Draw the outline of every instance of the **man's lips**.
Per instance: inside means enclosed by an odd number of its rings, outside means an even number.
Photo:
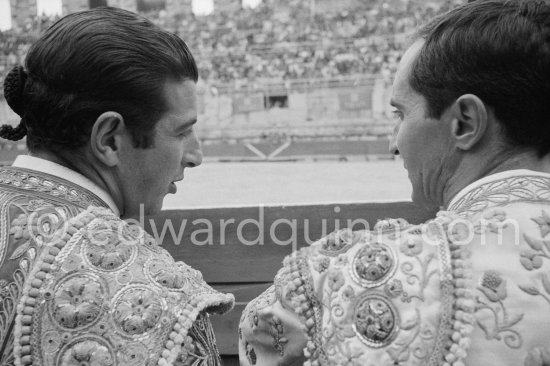
[[[169,193],[171,193],[173,194],[177,192],[177,188],[176,183],[183,180],[185,178],[181,177],[173,181],[169,184]]]

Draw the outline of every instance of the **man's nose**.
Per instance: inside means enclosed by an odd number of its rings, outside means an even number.
[[[198,166],[202,163],[203,155],[200,142],[195,135],[193,141],[190,142],[190,146],[186,150],[185,156],[184,157],[186,167],[194,167]]]
[[[397,137],[399,130],[399,125],[396,125],[392,134],[390,138],[389,145],[389,150],[391,154],[395,155],[399,155],[399,151],[397,145]]]
[[[187,159],[186,160],[187,167],[194,167],[199,166],[202,162],[203,157],[202,150],[199,149],[189,154],[189,158]]]

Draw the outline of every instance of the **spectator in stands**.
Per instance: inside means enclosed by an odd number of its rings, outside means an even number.
[[[417,39],[404,55],[395,78],[392,101],[399,119],[396,139],[391,148],[402,155],[413,189],[413,201],[431,208],[443,207],[434,220],[415,227],[399,219],[380,221],[372,231],[339,231],[287,257],[271,288],[248,305],[240,319],[240,348],[241,365],[397,365],[550,366],[550,126],[548,122],[550,93],[550,8],[549,2],[533,0],[486,0],[468,3],[437,18],[419,32]]]
[[[66,16],[54,24],[30,49],[24,67],[17,66],[7,76],[4,87],[6,100],[22,120],[17,127],[1,126],[0,137],[17,141],[26,135],[30,155],[19,156],[11,167],[2,167],[0,183],[1,231],[0,253],[0,365],[88,364],[93,365],[188,365],[192,364],[219,365],[220,361],[208,313],[228,311],[232,306],[234,297],[216,292],[204,282],[200,273],[181,262],[177,262],[137,225],[133,225],[121,219],[159,212],[165,194],[176,192],[175,182],[183,178],[183,170],[201,164],[201,149],[193,128],[197,118],[196,94],[197,70],[195,61],[186,44],[174,34],[161,29],[141,16],[116,8],[98,8]]]
[[[211,84],[231,83],[236,80],[257,79],[290,79],[330,77],[370,73],[378,73],[385,59],[403,51],[405,37],[420,21],[450,7],[451,3],[447,1],[428,3],[409,1],[396,1],[390,6],[384,1],[358,2],[358,7],[342,12],[317,12],[313,15],[308,1],[265,1],[255,8],[238,9],[232,13],[215,12],[207,16],[185,16],[171,15],[162,10],[152,10],[142,14],[157,24],[176,32],[182,32],[190,41],[190,48],[196,51],[205,62],[199,65],[200,75],[207,75]],[[6,59],[11,53],[22,60],[32,42],[56,18],[37,17],[9,31],[0,32],[0,64],[14,65],[14,61]],[[334,61],[337,55],[348,55],[352,60]]]

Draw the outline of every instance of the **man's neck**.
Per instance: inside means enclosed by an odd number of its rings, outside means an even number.
[[[502,153],[498,154],[485,154],[483,158],[481,155],[465,158],[460,165],[451,179],[450,179],[444,192],[444,207],[447,207],[453,198],[463,189],[469,185],[485,177],[498,173],[512,170],[525,169],[540,172],[550,173],[550,154],[540,159],[536,154],[529,152],[521,152],[523,153],[509,154]]]
[[[49,151],[41,150],[30,154],[35,157],[50,161],[65,167],[80,174],[88,179],[104,191],[111,197],[115,204],[120,209],[122,207],[121,194],[111,187],[118,187],[112,181],[110,185],[108,181],[110,174],[103,174],[84,155],[82,152],[70,152],[70,158],[68,158],[69,153],[54,153]]]
[[[50,161],[65,167],[78,173],[93,181],[93,182],[97,184],[94,180],[82,171],[82,169],[84,164],[77,163],[64,157],[64,154],[58,154],[48,151],[43,150],[30,153],[31,156]],[[73,154],[73,159],[79,154],[77,153]],[[97,185],[104,188],[99,184]]]

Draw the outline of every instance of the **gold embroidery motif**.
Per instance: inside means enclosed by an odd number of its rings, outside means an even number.
[[[397,257],[392,248],[382,243],[374,243],[366,242],[363,248],[357,252],[352,262],[350,269],[350,274],[355,281],[362,286],[368,288],[378,287],[388,281],[395,272],[397,265]]]
[[[496,271],[484,271],[478,290],[483,294],[485,299],[478,295],[476,298],[477,303],[476,308],[476,314],[484,311],[489,313],[492,321],[488,322],[480,320],[480,316],[478,314],[477,324],[485,334],[487,340],[495,340],[499,341],[503,340],[508,347],[515,349],[520,348],[523,343],[522,337],[513,327],[523,319],[524,314],[509,314],[503,300],[507,299],[507,284],[505,279]]]
[[[550,179],[536,175],[523,175],[521,176],[504,178],[492,181],[479,186],[472,190],[452,204],[448,209],[462,214],[471,215],[484,211],[489,208],[495,206],[503,206],[515,202],[533,202],[550,201]]]
[[[391,343],[396,336],[399,330],[399,315],[391,300],[380,294],[367,294],[359,298],[354,310],[354,322],[352,326],[359,339],[365,344],[370,347],[377,348],[383,347]]]
[[[232,307],[232,297],[218,293],[203,283],[189,286],[187,292],[172,290],[159,284],[147,281],[143,266],[150,258],[165,258],[168,265],[172,259],[165,251],[161,254],[144,244],[144,240],[127,240],[127,236],[123,235],[113,242],[112,233],[124,232],[126,224],[107,210],[92,207],[70,221],[66,234],[54,245],[47,245],[48,252],[42,254],[30,274],[34,281],[26,281],[23,291],[24,303],[17,310],[15,348],[17,365],[63,364],[64,360],[71,362],[83,361],[96,356],[111,366],[127,364],[124,360],[147,359],[147,363],[172,364],[185,364],[193,358],[193,365],[218,365],[217,347],[196,342],[201,332],[211,331],[211,327],[195,322],[202,311],[223,312]],[[140,252],[138,256],[130,255],[125,263],[105,269],[94,262],[83,260],[81,255],[90,243],[104,238],[103,245],[112,245],[111,253],[120,248],[126,253]],[[53,342],[43,343],[44,336],[55,330],[61,331],[60,346]],[[184,279],[188,282],[201,282],[197,275]],[[195,336],[190,336],[194,323],[198,326]],[[213,335],[203,335],[208,343],[213,339]],[[56,353],[46,352],[53,347],[60,350]],[[145,240],[147,234],[133,236]],[[99,237],[89,235],[93,233],[100,233]],[[42,343],[45,348],[33,346]],[[144,356],[143,349],[149,350]]]

